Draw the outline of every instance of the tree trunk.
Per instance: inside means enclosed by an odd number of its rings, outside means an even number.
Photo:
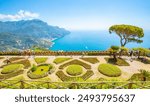
[[[140,59],[140,50],[138,53],[138,59]]]
[[[113,56],[114,60],[117,60],[116,55],[116,53],[113,53]]]

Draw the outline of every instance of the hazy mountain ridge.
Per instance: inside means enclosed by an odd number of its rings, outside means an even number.
[[[0,50],[4,50],[21,49],[25,49],[30,48],[35,45],[38,46],[46,48],[49,48],[52,43],[50,39],[59,38],[64,36],[70,33],[70,32],[62,28],[60,28],[56,26],[51,26],[49,25],[45,22],[35,19],[37,20],[30,20],[14,21],[0,22]]]

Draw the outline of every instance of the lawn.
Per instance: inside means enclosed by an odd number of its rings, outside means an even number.
[[[117,77],[121,75],[121,70],[117,67],[113,65],[109,64],[100,64],[98,68],[99,72],[109,77]]]
[[[96,58],[92,57],[93,58],[79,58],[85,61],[89,62],[93,64],[98,63],[100,61]]]
[[[42,78],[47,76],[49,71],[53,68],[52,65],[47,64],[43,64],[38,66],[34,66],[33,66],[29,72],[28,73],[29,78],[33,79]],[[34,69],[32,68],[34,67]]]
[[[37,64],[44,63],[46,62],[48,58],[35,58],[35,61]]]
[[[1,72],[3,74],[8,74],[18,70],[20,70],[25,66],[21,64],[12,64],[10,65],[4,66],[4,67]]]
[[[125,60],[121,58],[117,58],[117,60],[115,60],[112,58],[105,58],[105,59],[108,63],[120,66],[130,66],[129,63],[125,61]]]
[[[67,74],[68,74],[72,76],[76,76],[82,74],[83,70],[82,71],[82,66],[78,65],[72,65],[68,66],[66,70]]]
[[[71,59],[72,58],[57,58],[53,61],[55,64],[59,64]]]

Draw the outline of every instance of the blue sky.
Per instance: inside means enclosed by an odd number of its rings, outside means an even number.
[[[3,21],[11,20],[11,21],[15,20],[28,19],[37,18],[47,22],[48,24],[63,27],[70,30],[99,30],[103,29],[107,30],[111,25],[118,24],[127,24],[136,25],[145,29],[146,30],[150,30],[150,0],[0,0],[0,20]]]

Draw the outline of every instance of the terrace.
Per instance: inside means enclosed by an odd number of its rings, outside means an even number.
[[[149,84],[150,78],[148,75],[144,81],[142,78],[143,75],[139,70],[143,69],[150,73],[150,64],[146,64],[140,61],[135,59],[131,62],[131,58],[126,55],[126,54],[121,57],[121,60],[119,60],[119,64],[117,64],[111,61],[107,61],[112,57],[109,56],[107,51],[103,52],[94,51],[92,56],[92,52],[87,52],[86,51],[84,55],[81,55],[81,52],[67,52],[69,53],[61,52],[40,52],[41,56],[39,56],[39,51],[38,53],[30,56],[24,55],[18,55],[18,53],[15,54],[16,56],[9,55],[5,56],[7,54],[3,52],[3,56],[0,56],[0,88],[50,88],[80,88],[100,88],[98,89],[109,88],[124,88],[122,89],[129,88],[150,88]],[[10,61],[12,62],[7,64],[6,60],[12,60]],[[148,60],[150,60],[150,58],[148,57],[144,57]],[[15,69],[13,70],[9,70],[10,68]],[[132,57],[136,59],[136,56]],[[4,73],[4,71],[6,72],[8,73]],[[56,54],[58,55],[53,55]]]

